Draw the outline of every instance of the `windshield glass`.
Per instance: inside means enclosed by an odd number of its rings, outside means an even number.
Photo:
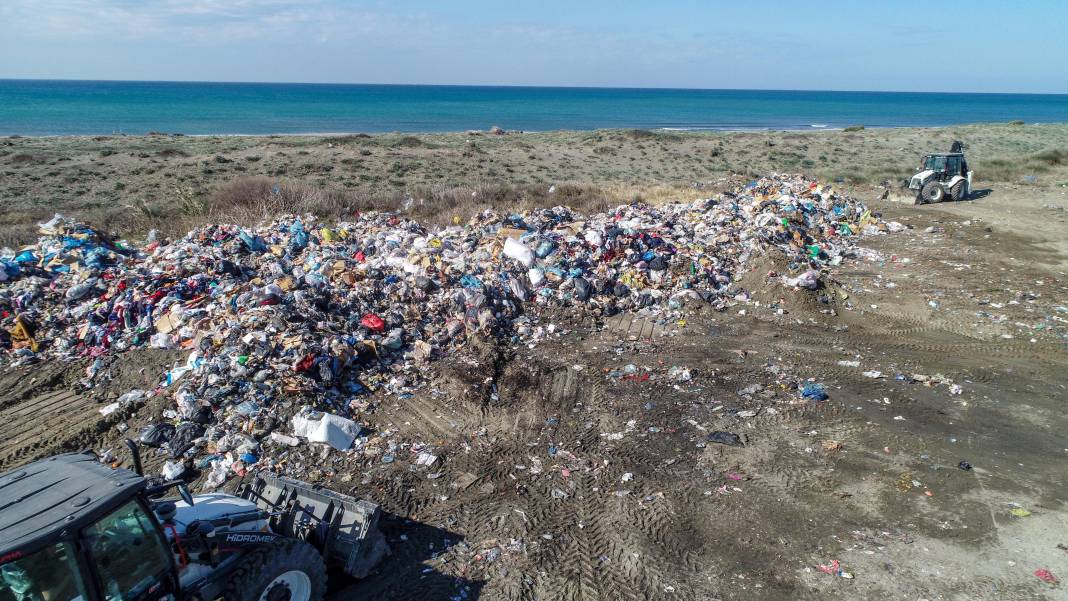
[[[30,555],[4,564],[0,568],[0,600],[9,601],[72,601],[85,599],[85,592],[71,546],[67,543],[59,543],[45,548]]]
[[[89,544],[89,555],[99,577],[101,590],[106,601],[128,601],[140,599],[162,581],[170,563],[169,552],[148,516],[136,501],[132,501],[85,530],[84,534]]]
[[[946,165],[946,157],[934,155],[926,157],[924,165],[924,170],[943,171]]]

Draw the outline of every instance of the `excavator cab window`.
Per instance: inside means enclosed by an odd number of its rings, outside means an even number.
[[[930,155],[926,157],[924,164],[924,169],[938,172],[944,170],[946,166],[946,161],[947,157],[944,155]]]
[[[0,565],[0,601],[83,601],[87,598],[72,545],[65,541],[48,546],[25,557]]]
[[[172,563],[169,550],[149,516],[137,501],[131,501],[84,530],[83,535],[87,543],[89,559],[97,578],[102,597],[107,601],[149,601],[166,597],[172,591],[166,590]]]
[[[950,156],[946,158],[947,161],[946,172],[951,176],[962,174],[962,156]]]

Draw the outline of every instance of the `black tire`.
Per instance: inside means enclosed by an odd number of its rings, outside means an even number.
[[[950,190],[950,196],[954,201],[958,201],[964,199],[964,181],[962,180],[953,185]]]
[[[259,601],[266,592],[270,601],[301,601],[292,600],[288,586],[277,581],[293,571],[303,574],[307,579],[310,589],[309,601],[322,601],[325,595],[327,581],[326,568],[322,558],[316,549],[304,542],[290,539],[282,542],[257,548],[249,553],[238,565],[228,579],[222,598],[226,601]],[[268,588],[272,589],[275,593],[269,593]]]
[[[940,182],[933,180],[926,183],[921,190],[920,195],[925,203],[935,203],[940,202],[944,199],[945,193]]]

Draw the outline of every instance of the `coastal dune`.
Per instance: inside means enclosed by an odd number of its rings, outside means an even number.
[[[251,223],[280,211],[311,211],[329,219],[366,209],[404,210],[416,218],[438,221],[464,219],[484,208],[515,210],[535,206],[568,205],[576,209],[598,210],[639,199],[654,202],[706,197],[730,178],[754,177],[771,172],[803,173],[822,180],[860,188],[887,185],[893,188],[911,174],[925,152],[947,152],[953,140],[964,140],[979,189],[997,182],[1049,187],[1068,181],[1068,126],[1013,123],[924,128],[750,132],[680,132],[656,130],[613,130],[528,133],[363,134],[304,136],[184,136],[0,137],[0,245],[21,244],[36,238],[36,224],[58,211],[129,236],[141,236],[151,229],[176,237],[197,224],[221,220]]]

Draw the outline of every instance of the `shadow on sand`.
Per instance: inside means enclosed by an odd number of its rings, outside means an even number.
[[[383,512],[378,524],[390,547],[391,555],[385,558],[374,573],[362,580],[354,580],[342,574],[331,573],[327,601],[415,600],[436,601],[476,601],[480,596],[485,581],[475,581],[439,573],[423,563],[463,540],[463,536],[440,528]]]

